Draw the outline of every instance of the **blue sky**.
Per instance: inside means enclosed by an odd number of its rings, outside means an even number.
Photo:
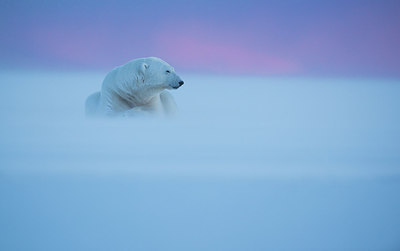
[[[178,69],[195,72],[296,75],[349,76],[373,76],[396,77],[400,76],[400,14],[400,1],[341,1],[184,1],[180,0],[164,1],[26,1],[2,1],[0,11],[1,19],[0,30],[3,35],[0,41],[0,65],[7,68],[96,69],[108,69],[137,57],[158,56],[171,63]]]

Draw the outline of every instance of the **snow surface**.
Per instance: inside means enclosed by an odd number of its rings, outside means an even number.
[[[88,119],[84,118],[84,101],[89,94],[99,89],[105,73],[1,72],[0,77],[0,223],[0,250],[395,250],[400,249],[400,115],[400,80],[382,79],[267,78],[243,76],[182,76],[186,85],[173,92],[180,110],[178,118]]]

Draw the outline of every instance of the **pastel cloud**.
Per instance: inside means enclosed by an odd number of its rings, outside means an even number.
[[[156,34],[153,41],[156,52],[173,61],[178,62],[188,70],[193,70],[197,69],[215,72],[240,73],[277,74],[289,74],[301,72],[301,67],[296,61],[274,56],[266,47],[262,50],[253,49],[240,38],[236,38],[237,34],[229,34],[223,31],[214,32],[208,31],[200,25],[194,23],[187,25],[181,25],[179,29],[169,30],[164,29]]]

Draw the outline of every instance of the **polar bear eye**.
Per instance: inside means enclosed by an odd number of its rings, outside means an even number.
[[[170,73],[170,71],[168,70],[166,70],[166,73]]]

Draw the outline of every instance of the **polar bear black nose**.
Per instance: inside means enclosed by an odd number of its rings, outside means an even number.
[[[184,81],[180,81],[179,84],[179,86],[182,86],[184,83]]]

